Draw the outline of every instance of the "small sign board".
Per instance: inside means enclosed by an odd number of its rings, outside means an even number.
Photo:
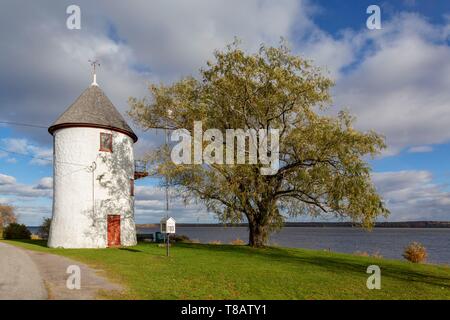
[[[160,223],[160,227],[161,233],[174,234],[176,229],[175,227],[176,223],[175,219],[174,219],[171,217],[161,219]]]

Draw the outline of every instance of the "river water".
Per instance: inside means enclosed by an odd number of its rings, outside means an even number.
[[[287,247],[317,249],[328,249],[335,252],[352,253],[359,251],[372,254],[377,252],[386,258],[403,259],[402,256],[405,246],[414,241],[419,242],[425,246],[428,252],[428,261],[432,263],[450,264],[450,228],[376,228],[369,232],[358,228],[336,227],[285,227],[279,232],[273,234],[270,238],[269,244]],[[247,241],[248,237],[247,227],[177,227],[177,234],[187,235],[191,239],[196,239],[203,243],[206,243],[217,240],[223,243],[228,243],[237,238]],[[138,229],[138,233],[150,233],[158,231],[158,227]]]
[[[338,227],[285,227],[279,232],[271,235],[269,244],[286,247],[314,249],[322,249],[345,253],[365,252],[372,254],[377,252],[386,258],[401,259],[405,246],[414,241],[420,242],[426,247],[428,254],[428,261],[432,263],[446,264],[450,265],[450,228],[376,228],[369,232],[358,228]],[[224,243],[229,243],[238,238],[247,242],[248,236],[248,231],[246,227],[182,227],[177,227],[177,234],[182,234],[204,243],[218,240]],[[159,230],[159,228],[138,228],[137,233],[152,233]],[[34,227],[28,227],[33,232],[37,232],[38,228]]]

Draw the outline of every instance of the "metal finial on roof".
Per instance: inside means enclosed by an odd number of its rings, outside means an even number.
[[[88,60],[91,65],[93,68],[93,81],[91,85],[94,86],[98,86],[96,79],[96,67],[101,65],[100,64],[98,61],[99,60]]]

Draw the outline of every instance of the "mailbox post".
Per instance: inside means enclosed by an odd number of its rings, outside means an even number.
[[[176,221],[171,217],[166,217],[160,220],[160,229],[161,233],[166,234],[166,242],[167,240],[166,247],[166,255],[169,256],[170,238],[170,234],[174,234],[175,233],[175,229]]]

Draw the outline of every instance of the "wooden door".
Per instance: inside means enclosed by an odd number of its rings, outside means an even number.
[[[120,246],[120,215],[108,215],[107,220],[107,227],[108,241],[108,245],[109,247],[114,246]]]

